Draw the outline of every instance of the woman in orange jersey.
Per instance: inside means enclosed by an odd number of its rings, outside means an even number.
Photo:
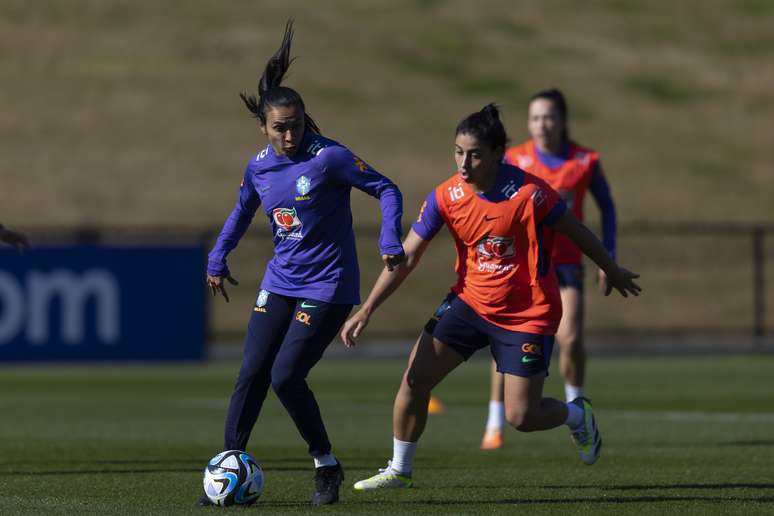
[[[375,309],[395,291],[417,264],[435,234],[446,224],[454,239],[457,251],[457,281],[434,327],[426,328],[413,350],[393,407],[393,459],[378,474],[354,484],[356,490],[410,487],[416,444],[424,429],[431,390],[451,371],[480,349],[489,346],[499,372],[504,374],[506,419],[518,430],[526,432],[545,430],[568,424],[583,463],[593,464],[599,455],[601,440],[589,401],[580,397],[569,404],[541,395],[562,310],[558,284],[550,262],[554,232],[566,235],[608,274],[608,292],[615,288],[624,296],[639,294],[640,288],[633,280],[637,275],[618,267],[595,236],[577,220],[557,193],[542,180],[502,161],[507,138],[496,107],[491,104],[463,119],[457,127],[454,146],[457,172],[429,194],[404,244],[406,261],[392,271],[383,270],[364,304],[342,327],[341,338],[348,347],[362,333]]]
[[[601,213],[602,240],[609,255],[615,260],[616,236],[616,213],[608,184],[602,171],[598,154],[593,150],[580,146],[569,138],[567,104],[563,93],[555,88],[538,92],[530,98],[528,110],[528,129],[531,139],[506,151],[504,161],[541,178],[557,191],[578,220],[584,221],[583,203],[586,192],[590,191]],[[583,343],[583,276],[582,253],[570,239],[560,233],[554,241],[552,261],[559,283],[563,314],[556,336],[559,347],[559,368],[565,384],[565,397],[568,402],[584,395],[586,355]],[[481,449],[497,449],[503,446],[503,429],[505,422],[503,399],[503,378],[492,362],[491,373],[489,411],[484,435],[481,444]],[[599,287],[604,291],[607,287],[607,277],[601,268],[598,273]]]

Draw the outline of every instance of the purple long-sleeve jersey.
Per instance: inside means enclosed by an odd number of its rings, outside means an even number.
[[[291,157],[276,155],[270,144],[251,159],[246,168],[235,207],[226,221],[214,247],[209,254],[207,274],[221,276],[228,273],[226,257],[236,246],[249,225],[258,207],[262,205],[272,227],[275,253],[267,265],[261,288],[273,293],[341,304],[359,304],[359,271],[352,222],[350,192],[352,186],[380,200],[382,221],[379,245],[381,254],[395,255],[402,252],[401,237],[402,196],[396,185],[373,169],[341,144],[308,131],[298,152]]]

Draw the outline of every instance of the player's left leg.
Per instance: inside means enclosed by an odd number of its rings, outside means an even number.
[[[316,473],[312,503],[320,505],[338,502],[339,487],[344,475],[340,464],[331,451],[331,447],[317,402],[306,381],[309,372],[322,356],[324,351],[336,335],[351,309],[350,305],[331,304],[313,300],[298,300],[294,318],[288,330],[275,360],[271,373],[272,388],[293,420],[299,432],[308,445],[309,454],[314,458]]]
[[[550,361],[554,340],[553,336],[516,332],[492,328],[491,340],[491,350],[497,365],[497,371],[504,375],[504,393],[505,415],[507,422],[519,431],[527,432],[551,429],[560,426],[568,419],[568,406],[557,399],[543,397],[543,387]]]
[[[504,375],[505,406],[506,419],[511,426],[522,432],[528,432],[546,430],[560,426],[566,422],[568,417],[568,409],[565,403],[555,399],[543,397],[543,387],[546,376],[544,372],[540,372],[528,377],[517,376],[509,373]]]
[[[601,447],[601,439],[595,421],[590,402],[584,398],[578,398],[570,403],[564,403],[556,399],[543,397],[543,388],[548,369],[553,343],[553,337],[547,336],[513,332],[506,336],[499,334],[497,338],[493,338],[492,351],[497,361],[499,371],[505,373],[505,400],[506,418],[511,425],[518,430],[524,432],[547,430],[565,424],[569,427],[582,461],[589,466],[597,460]]]

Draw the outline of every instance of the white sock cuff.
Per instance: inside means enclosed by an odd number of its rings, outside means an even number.
[[[486,426],[486,431],[496,431],[503,429],[505,422],[505,410],[503,401],[491,400],[490,399],[489,404],[488,416]]]
[[[564,388],[565,388],[566,401],[569,402],[573,401],[575,399],[584,395],[584,390],[583,386],[577,386],[569,384],[565,384]]]
[[[416,451],[417,443],[413,442],[403,441],[393,438],[393,456],[390,468],[397,473],[410,476],[413,468],[413,463]]]

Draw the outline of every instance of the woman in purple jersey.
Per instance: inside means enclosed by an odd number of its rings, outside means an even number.
[[[258,96],[240,95],[246,106],[259,121],[261,132],[267,137],[268,145],[249,160],[240,188],[238,200],[209,255],[207,281],[214,295],[221,294],[228,301],[224,280],[235,285],[226,264],[226,257],[235,247],[261,205],[273,227],[275,254],[268,264],[248,326],[243,359],[226,417],[224,450],[245,450],[270,384],[295,423],[313,458],[316,470],[312,503],[318,505],[336,503],[344,471],[333,454],[317,402],[305,379],[335,336],[354,304],[359,304],[359,277],[350,205],[350,191],[353,186],[379,199],[382,213],[382,226],[379,244],[383,261],[390,270],[404,259],[401,237],[402,198],[398,188],[343,146],[322,136],[297,91],[280,85],[289,65],[293,22],[288,22],[281,47],[268,62],[258,84]],[[199,501],[200,505],[212,505],[206,493]]]

